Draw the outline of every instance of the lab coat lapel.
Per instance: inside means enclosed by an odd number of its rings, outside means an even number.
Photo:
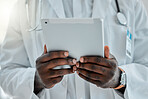
[[[55,12],[59,18],[65,18],[65,14],[63,5],[62,0],[48,0]]]
[[[107,14],[108,9],[109,11],[109,6],[111,5],[111,1],[113,0],[94,0],[93,9],[92,17],[95,18],[99,18],[97,17],[104,19]]]
[[[24,42],[25,46],[29,49],[26,49],[26,50],[28,54],[30,58],[31,56],[30,60],[31,66],[33,66],[34,68],[35,64],[35,60],[37,57],[36,45],[35,40],[35,33],[32,33],[36,31],[33,31],[31,34],[29,31],[30,27],[30,23],[32,26],[35,26],[36,22],[36,9],[35,9],[38,4],[38,0],[27,0],[29,1],[28,4],[29,8],[28,6],[29,9],[27,10],[29,11],[28,14],[29,12],[30,22],[27,18],[27,13],[26,4],[25,6],[26,1],[24,0],[21,1],[24,2],[20,4],[20,8],[22,8],[22,10],[20,12],[20,19],[21,17],[20,21],[21,20],[20,22],[22,34],[23,36],[22,35]]]
[[[82,77],[81,79],[77,74],[76,72],[75,74],[75,79],[76,89],[76,93],[77,99],[86,99],[85,96],[85,83],[83,79],[82,81]]]

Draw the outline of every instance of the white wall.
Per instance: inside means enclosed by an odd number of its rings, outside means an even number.
[[[6,31],[9,19],[9,15],[11,11],[11,9],[16,0],[0,0],[0,46],[4,38]],[[0,99],[10,99],[2,90],[0,87]]]
[[[15,0],[0,0],[0,45],[2,41],[3,41],[7,26],[9,20],[7,19],[9,19],[9,15],[11,11],[12,6]]]

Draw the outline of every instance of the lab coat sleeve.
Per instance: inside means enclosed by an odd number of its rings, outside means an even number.
[[[134,46],[134,50],[133,63],[121,66],[120,67],[126,72],[127,80],[127,84],[125,94],[125,99],[147,99],[148,97],[148,51],[148,45],[147,47],[148,41],[148,17],[145,9],[143,4],[141,0],[137,0],[137,3],[135,5],[135,23]]]
[[[26,51],[24,46],[23,39],[21,33],[20,26],[18,9],[20,9],[16,6],[19,4],[17,4],[15,5],[9,20],[9,23],[5,39],[2,45],[0,59],[0,65],[2,70],[0,72],[0,84],[4,90],[8,95],[12,96],[13,99],[38,99],[38,97],[33,93],[34,85],[34,78],[36,69],[35,68],[31,68]]]

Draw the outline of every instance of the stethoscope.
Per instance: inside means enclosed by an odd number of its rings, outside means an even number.
[[[121,11],[119,5],[118,0],[115,0],[117,9],[117,16],[118,22],[122,25],[126,26],[127,24],[127,20],[125,16]]]
[[[119,5],[118,0],[115,0],[117,9],[117,19],[119,23],[120,24],[124,26],[127,26],[127,20],[125,16],[121,11]],[[30,32],[33,31],[39,31],[42,29],[37,29],[40,24],[40,21],[39,21],[36,26],[32,27],[30,22],[30,28],[28,31]],[[41,3],[42,5],[42,0],[39,0],[39,17],[41,21],[42,8]],[[29,23],[30,21],[29,16],[29,11],[28,4],[28,0],[26,0],[26,5],[27,17]]]

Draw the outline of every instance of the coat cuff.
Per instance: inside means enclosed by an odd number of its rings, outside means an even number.
[[[131,64],[124,65],[122,66],[118,66],[121,68],[125,71],[126,75],[126,80],[127,80],[125,93],[124,94],[124,98],[127,99],[147,99],[148,95],[146,92],[148,89],[148,79],[147,81],[148,75],[147,76],[148,70],[148,68],[144,65],[133,63]]]

